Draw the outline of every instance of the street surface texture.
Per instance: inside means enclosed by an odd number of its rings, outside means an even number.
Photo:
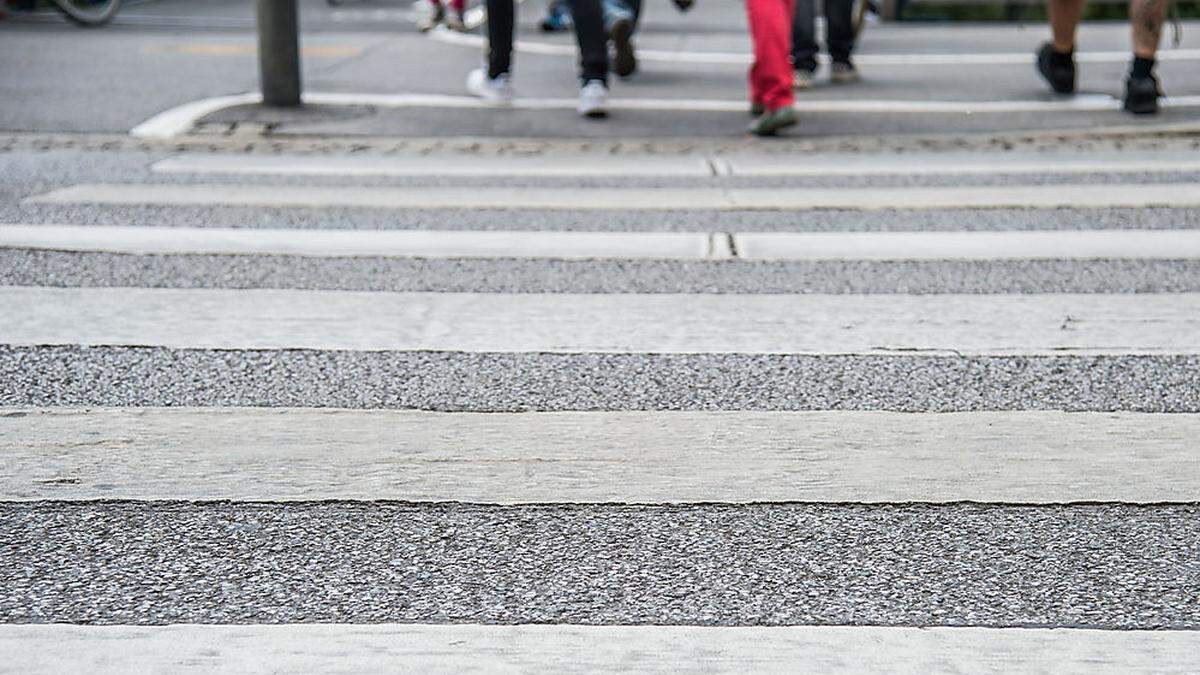
[[[431,622],[739,625],[834,624],[1061,627],[1125,629],[1200,628],[1195,542],[1200,535],[1200,512],[1195,505],[1034,507],[965,505],[878,506],[773,504],[660,506],[558,505],[506,508],[469,505],[366,503],[231,504],[225,503],[45,502],[6,506],[0,524],[13,535],[0,546],[7,592],[0,608],[8,622],[141,623]]]
[[[236,0],[132,2],[110,28],[80,32],[52,15],[14,16],[0,30],[0,376],[0,672],[391,672],[400,664],[421,672],[1193,672],[1200,631],[1200,48],[1164,48],[1159,68],[1169,99],[1161,116],[1133,119],[1116,109],[1129,49],[1126,24],[1087,24],[1080,33],[1081,95],[1053,98],[1031,68],[1044,26],[913,22],[867,26],[861,49],[862,84],[802,92],[798,130],[775,143],[742,138],[748,44],[741,2],[704,0],[688,15],[663,2],[647,3],[638,75],[613,82],[613,117],[601,123],[575,117],[572,37],[536,31],[540,2],[521,5],[514,108],[493,110],[463,96],[463,75],[480,62],[480,34],[417,33],[407,2],[301,0],[308,107],[294,112],[257,107],[252,3]]]

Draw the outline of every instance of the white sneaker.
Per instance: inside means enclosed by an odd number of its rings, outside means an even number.
[[[443,5],[439,4],[429,6],[427,15],[417,21],[417,26],[420,32],[429,32],[438,26],[445,18],[445,9]]]
[[[509,73],[503,73],[494,78],[489,78],[485,69],[481,68],[472,70],[467,76],[466,87],[469,93],[485,100],[500,103],[511,103],[514,97],[514,93]]]
[[[607,103],[608,93],[608,88],[602,81],[593,79],[585,82],[581,88],[578,110],[580,115],[591,118],[599,118],[606,117],[608,113]]]
[[[454,12],[448,15],[447,15],[444,21],[444,25],[449,29],[456,32],[468,32],[469,30],[466,25],[464,13]]]

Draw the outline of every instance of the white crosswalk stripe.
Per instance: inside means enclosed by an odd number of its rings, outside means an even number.
[[[0,225],[0,248],[19,248],[147,254],[208,254],[450,258],[506,258],[703,260],[736,257],[748,260],[991,260],[1164,259],[1200,259],[1200,230],[1143,230],[967,232],[741,232],[732,233],[390,230],[307,230],[192,227],[41,225]]]
[[[0,225],[0,247],[129,253],[342,256],[379,256],[432,258],[493,258],[516,257],[569,259],[610,258],[635,259],[703,259],[715,256],[713,239],[727,237],[722,233],[620,232],[387,230],[383,231],[343,230],[311,230],[110,226]],[[1191,241],[1184,235],[1162,242],[1162,251],[1172,244],[1184,251]]]
[[[1178,184],[1097,184],[878,188],[581,188],[423,188],[278,185],[267,191],[257,186],[225,184],[118,184],[96,183],[61,188],[26,200],[34,204],[160,205],[164,206],[351,207],[402,209],[516,209],[574,211],[608,211],[638,209],[700,211],[836,209],[858,210],[1004,208],[1088,208],[1200,207],[1200,191]]]
[[[729,154],[712,155],[701,158],[648,156],[632,162],[620,155],[594,157],[582,162],[579,157],[568,155],[437,157],[328,157],[197,154],[168,158],[155,163],[151,169],[158,173],[203,175],[210,174],[309,176],[334,176],[557,177],[707,177],[714,174],[745,177],[812,176],[1012,175],[1079,174],[1175,173],[1200,171],[1200,160],[1193,153],[1128,151],[1076,157],[1060,157],[1014,153],[994,156],[984,161],[971,154],[948,154],[922,158],[918,163],[905,155],[866,158],[860,155],[823,156],[819,163],[805,162],[796,157]],[[715,173],[713,165],[720,165],[724,170]]]
[[[1197,340],[1200,293],[1128,295],[1079,294],[898,296],[764,295],[409,293],[265,290],[0,287],[0,306],[12,319],[0,329],[0,340],[15,345],[119,345],[209,349],[416,350],[471,352],[707,354],[871,354],[895,352],[948,352],[962,354],[1200,354]]]
[[[400,660],[416,672],[453,673],[482,668],[495,671],[553,670],[564,673],[587,673],[614,669],[653,673],[753,671],[767,673],[852,673],[894,671],[899,662],[905,672],[966,671],[985,673],[1040,671],[1120,674],[1142,669],[1149,663],[1159,673],[1190,673],[1200,633],[1185,631],[1148,632],[1029,629],[842,627],[823,626],[738,628],[669,626],[264,625],[127,627],[87,626],[0,626],[0,645],[33,647],[7,649],[20,672],[49,674],[80,667],[95,673],[124,673],[129,666],[148,671],[231,671],[264,668],[286,672],[311,669],[314,663],[336,666],[360,672],[387,672]]]
[[[1200,204],[1194,153],[1084,154],[1067,157],[953,155],[805,158],[750,151],[585,161],[579,157],[339,157],[184,155],[156,159],[138,182],[94,176],[20,196],[28,211],[62,218],[0,225],[0,255],[38,269],[0,288],[0,493],[0,518],[20,536],[0,554],[14,569],[0,645],[20,672],[275,669],[422,670],[798,672],[948,671],[1189,672],[1200,637],[1191,581],[1200,487],[1200,407],[1194,403],[1200,347],[1199,233],[1190,215]],[[628,267],[733,275],[762,270],[799,277],[824,273],[817,264],[876,265],[896,276],[895,292],[719,292],[702,282],[668,293],[564,293],[545,280],[535,292],[495,292],[482,277],[513,260],[538,274],[572,264],[619,276]],[[1093,275],[1092,263],[1163,264],[1179,275],[1177,288],[1063,293],[1053,277],[1009,293],[905,293],[912,262],[962,264],[969,275],[1004,275],[1032,261],[1068,262],[1067,271]],[[335,259],[373,269],[384,257],[452,266],[471,290],[347,291],[303,265]],[[1011,232],[964,221],[958,230],[887,231],[887,217],[949,209],[1013,210]],[[299,270],[282,289],[241,277],[200,286],[188,275],[212,256],[236,257],[232,266]],[[419,211],[437,229],[332,229],[321,214],[367,207],[388,215]],[[801,406],[758,390],[774,374],[810,370],[837,394]],[[567,217],[588,212],[634,219],[669,210],[697,219],[686,228],[582,229]],[[1078,391],[1134,383],[1148,398],[1103,393],[1079,413],[1055,379],[1088,376]],[[1119,227],[1055,228],[1061,208],[1097,215],[1108,207],[1131,210]],[[868,212],[885,231],[853,232],[811,224],[825,209]],[[513,406],[473,400],[471,392],[509,389],[535,364],[549,372]],[[109,282],[65,284],[51,265],[109,265]],[[231,226],[205,219],[230,206],[292,218]],[[443,392],[442,404],[419,410],[386,395],[392,386]],[[276,392],[352,387],[346,409]],[[1151,229],[1135,215],[1148,206],[1178,210],[1174,229]],[[446,227],[463,209],[495,214],[486,231]],[[552,400],[557,382],[598,389],[565,409]],[[953,178],[903,187],[844,179],[908,175]],[[755,209],[796,218],[775,232],[743,221]],[[887,397],[902,387],[930,389],[917,411]],[[176,277],[129,284],[151,264],[171,264]],[[180,395],[179,382],[220,393],[221,406]],[[179,209],[191,214],[183,225],[144,220]],[[443,179],[483,179],[484,185],[422,185]],[[1036,180],[1038,173],[1070,174],[1066,185]],[[369,176],[370,185],[333,184]]]
[[[1200,416],[1187,414],[1015,412],[913,413],[834,411],[796,412],[694,412],[452,413],[302,409],[209,408],[77,410],[60,407],[0,421],[9,473],[0,479],[0,497],[7,500],[52,499],[293,500],[362,499],[513,504],[544,502],[614,503],[763,502],[994,502],[1027,503],[1200,501],[1200,463],[1194,460],[1194,439],[1200,437]],[[102,466],[88,461],[100,447],[107,457]]]

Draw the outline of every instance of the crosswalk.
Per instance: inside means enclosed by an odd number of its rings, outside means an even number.
[[[1192,227],[1200,201],[1194,150],[1136,154],[1118,166],[1115,153],[789,157],[750,150],[733,156],[286,156],[148,153],[128,172],[74,170],[16,197],[0,233],[0,509],[0,646],[15,672],[335,671],[960,672],[1192,672],[1200,635],[1200,231]],[[829,227],[831,211],[855,227]]]

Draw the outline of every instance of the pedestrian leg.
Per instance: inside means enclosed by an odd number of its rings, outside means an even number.
[[[515,2],[511,0],[486,0],[487,18],[487,66],[472,71],[468,74],[466,86],[469,92],[484,99],[499,103],[509,103],[514,97],[511,80],[513,36],[515,21]]]
[[[1074,93],[1076,85],[1076,68],[1074,58],[1074,49],[1076,29],[1081,19],[1086,0],[1048,0],[1047,10],[1052,33],[1052,40],[1043,44],[1037,54],[1037,69],[1055,92],[1062,94]]]
[[[571,7],[576,36],[580,52],[580,81],[597,80],[607,85],[608,65],[607,40],[605,32],[601,0],[571,0]]]
[[[792,27],[792,47],[791,51],[792,65],[797,74],[797,82],[798,88],[806,88],[811,85],[811,78],[817,67],[818,46],[815,31],[815,0],[795,0]],[[802,84],[800,76],[806,76]]]
[[[1130,13],[1134,56],[1126,83],[1126,92],[1124,100],[1125,109],[1136,114],[1148,114],[1158,112],[1158,100],[1162,95],[1158,81],[1153,72],[1163,24],[1166,18],[1168,0],[1131,0]]]
[[[493,78],[510,73],[513,44],[513,38],[515,22],[515,0],[486,0],[488,48],[488,77]]]
[[[1052,44],[1057,52],[1065,54],[1073,52],[1077,27],[1080,22],[1087,0],[1048,0],[1047,12],[1052,32]]]
[[[853,0],[825,0],[824,7],[827,29],[826,42],[831,61],[831,80],[836,83],[847,83],[859,81],[859,74],[851,59],[851,53],[854,47],[855,37],[853,22]]]
[[[792,71],[790,60],[792,20],[795,0],[747,0],[746,5],[753,47],[754,61],[749,74],[752,106],[761,105],[762,113],[751,126],[749,131],[757,135],[774,135],[778,130],[796,123],[795,112],[793,108]]]
[[[791,0],[747,0],[746,5],[753,46],[753,63],[750,73],[751,102],[760,102],[769,110],[792,105],[794,100],[791,87],[790,63],[792,15],[793,5]]]
[[[613,45],[613,70],[619,77],[627,77],[633,74],[637,67],[635,50],[632,40],[636,27],[640,4],[636,7],[628,0],[602,0],[603,18],[606,35]]]
[[[607,115],[608,63],[607,36],[605,32],[601,0],[570,0],[576,36],[580,52],[580,100],[578,108],[579,113],[587,117],[603,117]]]
[[[827,25],[826,41],[829,55],[834,62],[849,62],[855,45],[855,32],[853,22],[853,0],[825,0],[825,14]]]

